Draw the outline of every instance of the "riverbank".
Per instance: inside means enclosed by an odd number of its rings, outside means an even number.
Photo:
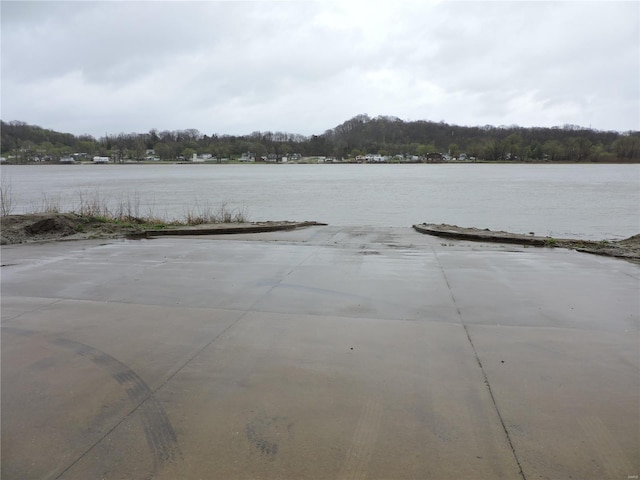
[[[0,244],[5,245],[62,240],[81,240],[102,238],[147,237],[166,235],[188,235],[211,234],[252,233],[263,231],[285,230],[320,224],[313,222],[274,221],[268,222],[230,222],[208,223],[195,225],[153,223],[146,222],[140,219],[132,218],[127,221],[117,221],[94,216],[81,215],[73,213],[38,213],[30,214],[3,216],[0,220],[1,229]]]
[[[509,243],[530,246],[573,249],[582,252],[620,258],[636,263],[640,263],[640,234],[621,240],[610,240],[594,241],[537,236],[533,233],[528,235],[499,231],[492,231],[488,229],[468,228],[444,224],[428,224],[424,223],[412,226],[417,232],[447,238],[466,240],[502,243]]]
[[[100,217],[68,213],[37,213],[29,214],[3,216],[0,220],[0,245],[7,245],[50,241],[122,238],[145,238],[167,235],[192,235],[253,233],[292,229],[315,225],[326,225],[318,222],[271,221],[267,222],[224,222],[193,225],[177,224],[151,223],[133,217],[130,221],[111,220]],[[640,263],[640,234],[621,240],[608,240],[596,241],[536,236],[484,229],[459,227],[455,225],[423,223],[412,227],[418,232],[441,237],[465,240],[517,244],[527,246],[554,248],[566,248],[588,253],[620,258],[636,263]]]

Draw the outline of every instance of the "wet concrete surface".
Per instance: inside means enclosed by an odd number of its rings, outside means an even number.
[[[640,267],[624,261],[567,251],[438,239],[404,228],[328,227],[247,235],[70,242],[2,247],[2,479],[194,479],[198,478],[283,479],[632,478],[640,473]]]

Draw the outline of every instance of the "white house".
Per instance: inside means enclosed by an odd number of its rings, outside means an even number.
[[[95,156],[93,158],[93,163],[96,164],[104,164],[109,163],[109,157]]]
[[[378,154],[367,154],[364,158],[367,162],[372,163],[382,163],[387,162],[388,158],[387,156],[383,156]]]

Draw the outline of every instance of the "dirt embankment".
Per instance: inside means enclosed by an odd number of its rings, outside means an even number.
[[[426,224],[414,225],[414,229],[422,233],[448,238],[452,238],[466,240],[527,245],[556,248],[566,248],[588,253],[622,258],[635,263],[640,263],[640,234],[621,240],[613,240],[593,241],[574,239],[567,239],[520,234],[500,231],[492,231],[487,229],[467,228],[444,224]]]
[[[97,218],[82,216],[71,213],[44,213],[42,214],[8,215],[1,218],[0,223],[0,241],[1,245],[67,239],[112,238],[122,236],[141,231],[142,227],[133,222],[124,223],[108,222]]]
[[[81,240],[85,239],[154,236],[165,234],[176,235],[190,235],[222,233],[242,233],[288,229],[321,224],[314,222],[262,222],[240,223],[221,223],[185,226],[179,225],[150,224],[138,219],[133,218],[128,221],[111,221],[98,217],[85,216],[72,213],[46,213],[42,214],[8,215],[0,218],[0,244],[5,245],[46,241],[65,240]]]

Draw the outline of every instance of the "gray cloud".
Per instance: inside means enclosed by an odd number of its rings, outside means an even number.
[[[124,131],[195,128],[205,133],[243,134],[256,130],[279,130],[307,134],[320,133],[359,113],[392,115],[407,119],[426,119],[467,125],[508,124],[550,126],[568,123],[613,130],[639,130],[639,7],[637,2],[495,2],[355,1],[316,2],[294,1],[218,2],[108,1],[104,2],[4,1],[0,4],[2,16],[2,120],[16,119],[74,133],[90,133],[97,136]]]

